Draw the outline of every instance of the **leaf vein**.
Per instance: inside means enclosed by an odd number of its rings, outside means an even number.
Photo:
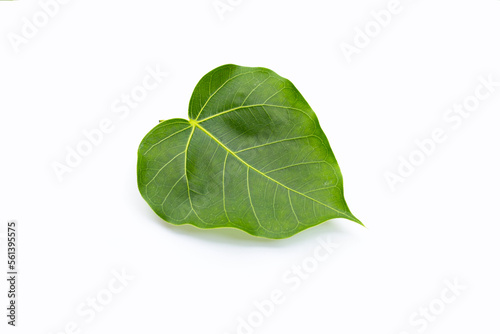
[[[198,121],[198,123],[201,123],[206,121],[234,111],[245,109],[257,107],[269,107],[276,108],[287,109],[300,112],[307,116],[309,119],[313,120],[313,118],[304,110],[297,108],[293,107],[276,105],[264,104],[252,104],[254,105],[241,106],[226,110]]]
[[[230,78],[225,81],[215,92],[211,94],[205,103],[200,110],[195,120],[198,120],[205,108],[210,101],[225,85],[236,78],[247,74],[255,73],[258,71],[248,71],[250,72],[241,73]]]
[[[267,175],[250,165],[222,143],[209,132],[204,128],[198,124],[194,125],[205,133],[212,139],[215,141],[236,158],[246,166],[252,169],[261,175],[278,184],[284,188],[303,196],[326,207],[344,217],[351,218],[347,214],[332,207],[305,194],[291,188],[287,186]]]

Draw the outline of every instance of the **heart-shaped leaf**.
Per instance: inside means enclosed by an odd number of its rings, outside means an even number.
[[[288,237],[332,218],[345,218],[361,224],[350,212],[343,196],[343,185],[341,173],[328,141],[320,126],[315,113],[292,83],[268,69],[225,65],[212,71],[202,78],[194,90],[189,107],[189,120],[173,119],[162,122],[146,135],[139,147],[138,158],[138,185],[142,196],[160,217],[172,224],[191,224],[201,228],[233,227],[243,230],[253,235],[275,239]]]

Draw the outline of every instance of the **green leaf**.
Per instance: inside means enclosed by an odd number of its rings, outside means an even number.
[[[178,225],[189,224],[202,228],[234,227],[256,236],[278,239],[289,237],[301,231],[333,218],[345,218],[361,224],[350,212],[343,196],[343,185],[341,173],[328,141],[320,126],[315,113],[292,83],[268,69],[225,65],[214,70],[203,77],[194,90],[189,107],[189,120],[175,119],[163,121],[147,134],[140,145],[138,155],[138,186],[143,197],[155,212],[167,222]]]

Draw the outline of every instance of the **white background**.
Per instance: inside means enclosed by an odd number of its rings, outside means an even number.
[[[340,47],[343,42],[352,44],[357,30],[373,20],[370,11],[386,8],[389,1],[243,0],[220,18],[211,0],[173,1],[69,1],[16,52],[8,36],[22,33],[23,25],[42,9],[36,0],[22,0],[14,2],[0,2],[0,142],[1,148],[0,197],[2,234],[8,219],[17,219],[20,225],[19,257],[20,261],[18,328],[5,325],[6,281],[1,279],[1,333],[63,333],[67,324],[77,323],[80,333],[237,333],[238,317],[245,319],[255,311],[254,303],[268,298],[275,288],[284,292],[285,299],[254,333],[270,333],[499,333],[500,302],[498,189],[500,162],[498,158],[500,87],[456,128],[442,119],[449,108],[473,95],[482,75],[500,81],[500,1],[490,0],[460,1],[401,0],[402,11],[348,62]],[[354,214],[366,224],[366,229],[346,220],[333,220],[283,241],[258,239],[236,230],[203,231],[189,226],[178,227],[162,223],[141,197],[136,186],[136,151],[143,136],[162,119],[187,116],[189,97],[198,80],[211,69],[227,63],[267,67],[292,80],[316,112],[338,160],[344,176],[346,198]],[[54,162],[64,162],[67,152],[85,138],[81,131],[93,129],[106,117],[114,121],[114,127],[83,161],[59,182],[53,169]],[[384,176],[397,170],[400,157],[408,158],[417,148],[415,141],[429,138],[436,127],[445,130],[448,137],[393,192]],[[122,120],[112,110],[113,103],[142,83],[147,67],[158,67],[170,75]],[[114,271],[125,271],[134,278],[90,321],[76,312],[80,304],[106,290]],[[308,275],[296,290],[282,279],[291,267],[310,261],[319,239],[336,241],[341,246]],[[431,304],[437,307],[447,280],[456,280],[466,287],[426,328],[410,323],[410,318]],[[4,273],[5,246],[3,242],[1,260]]]

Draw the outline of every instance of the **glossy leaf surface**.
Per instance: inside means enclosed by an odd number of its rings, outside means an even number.
[[[173,224],[191,224],[201,228],[233,227],[243,230],[253,235],[275,239],[288,237],[332,218],[344,218],[360,223],[350,212],[344,198],[342,177],[336,159],[313,111],[292,83],[268,69],[226,65],[209,72],[196,86],[189,105],[189,120],[176,119],[160,122],[143,140],[138,151],[138,186],[143,197],[155,212],[166,221]]]

